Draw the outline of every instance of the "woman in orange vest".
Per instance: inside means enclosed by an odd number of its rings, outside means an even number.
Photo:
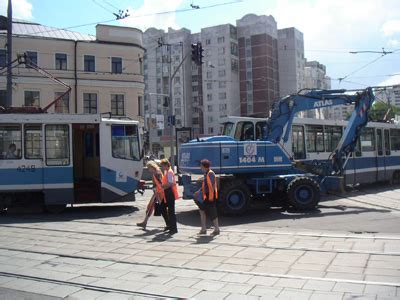
[[[163,202],[165,200],[164,191],[162,187],[162,172],[160,168],[157,164],[157,163],[153,161],[149,161],[146,165],[149,171],[152,175],[153,187],[153,192],[154,192],[147,206],[146,211],[145,219],[141,222],[136,224],[138,226],[144,228],[142,229],[146,229],[147,224],[148,220],[153,213],[156,202],[159,203]]]
[[[215,174],[210,168],[211,163],[208,159],[203,159],[200,163],[200,167],[204,174],[204,178],[201,189],[200,189],[193,195],[198,198],[201,192],[203,202],[195,201],[199,208],[201,223],[201,229],[199,234],[206,234],[206,215],[213,222],[214,226],[214,231],[210,234],[213,236],[220,235],[220,230],[218,220],[216,204],[218,197],[218,192],[216,178]]]
[[[170,162],[166,159],[161,159],[161,167],[164,173],[162,183],[162,188],[164,189],[165,201],[161,203],[161,209],[163,217],[169,230],[169,234],[173,235],[178,232],[177,229],[177,225],[175,211],[175,201],[179,198],[177,186],[174,173],[171,167]]]

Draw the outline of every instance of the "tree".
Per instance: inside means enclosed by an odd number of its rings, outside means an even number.
[[[388,120],[394,118],[396,114],[400,114],[400,108],[393,106],[383,102],[375,102],[369,112],[369,117],[370,121],[383,121],[385,120],[385,116],[387,113],[386,120]]]

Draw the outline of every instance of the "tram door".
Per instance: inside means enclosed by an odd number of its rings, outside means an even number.
[[[73,168],[74,178],[75,203],[100,202],[100,160],[99,151],[99,128],[98,124],[73,124],[73,150],[74,166]]]
[[[376,162],[377,160],[376,167],[377,167],[376,176],[377,181],[381,181],[385,180],[385,174],[386,164],[385,162],[386,158],[385,158],[387,153],[386,146],[385,136],[384,135],[386,134],[387,130],[380,129],[376,129],[377,143],[377,148],[376,146],[377,151]],[[388,150],[390,151],[390,147]]]

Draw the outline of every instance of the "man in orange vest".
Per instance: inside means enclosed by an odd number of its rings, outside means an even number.
[[[164,173],[162,180],[162,188],[164,189],[165,201],[161,203],[162,215],[165,221],[171,235],[177,233],[177,225],[175,211],[175,201],[179,198],[175,175],[171,167],[171,165],[168,159],[162,159],[160,164]]]
[[[199,197],[200,191],[202,194],[202,202],[196,202],[199,207],[200,216],[201,222],[201,229],[199,234],[206,234],[206,217],[207,215],[214,225],[214,231],[210,234],[213,236],[219,235],[220,231],[217,214],[216,202],[218,198],[218,194],[216,178],[215,174],[210,168],[211,163],[208,159],[203,159],[200,163],[200,167],[204,174],[204,178],[201,189],[195,192],[195,197]]]

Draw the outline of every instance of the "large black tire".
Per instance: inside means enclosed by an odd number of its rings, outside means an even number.
[[[299,210],[310,210],[315,209],[320,200],[320,189],[318,183],[314,180],[310,178],[304,177],[298,177],[291,181],[288,186],[287,189],[288,200],[290,205]]]
[[[244,214],[249,208],[251,200],[251,194],[249,189],[246,184],[242,180],[234,180],[224,181],[221,185],[219,193],[219,198],[217,202],[218,209],[221,214],[228,216],[236,216]]]

